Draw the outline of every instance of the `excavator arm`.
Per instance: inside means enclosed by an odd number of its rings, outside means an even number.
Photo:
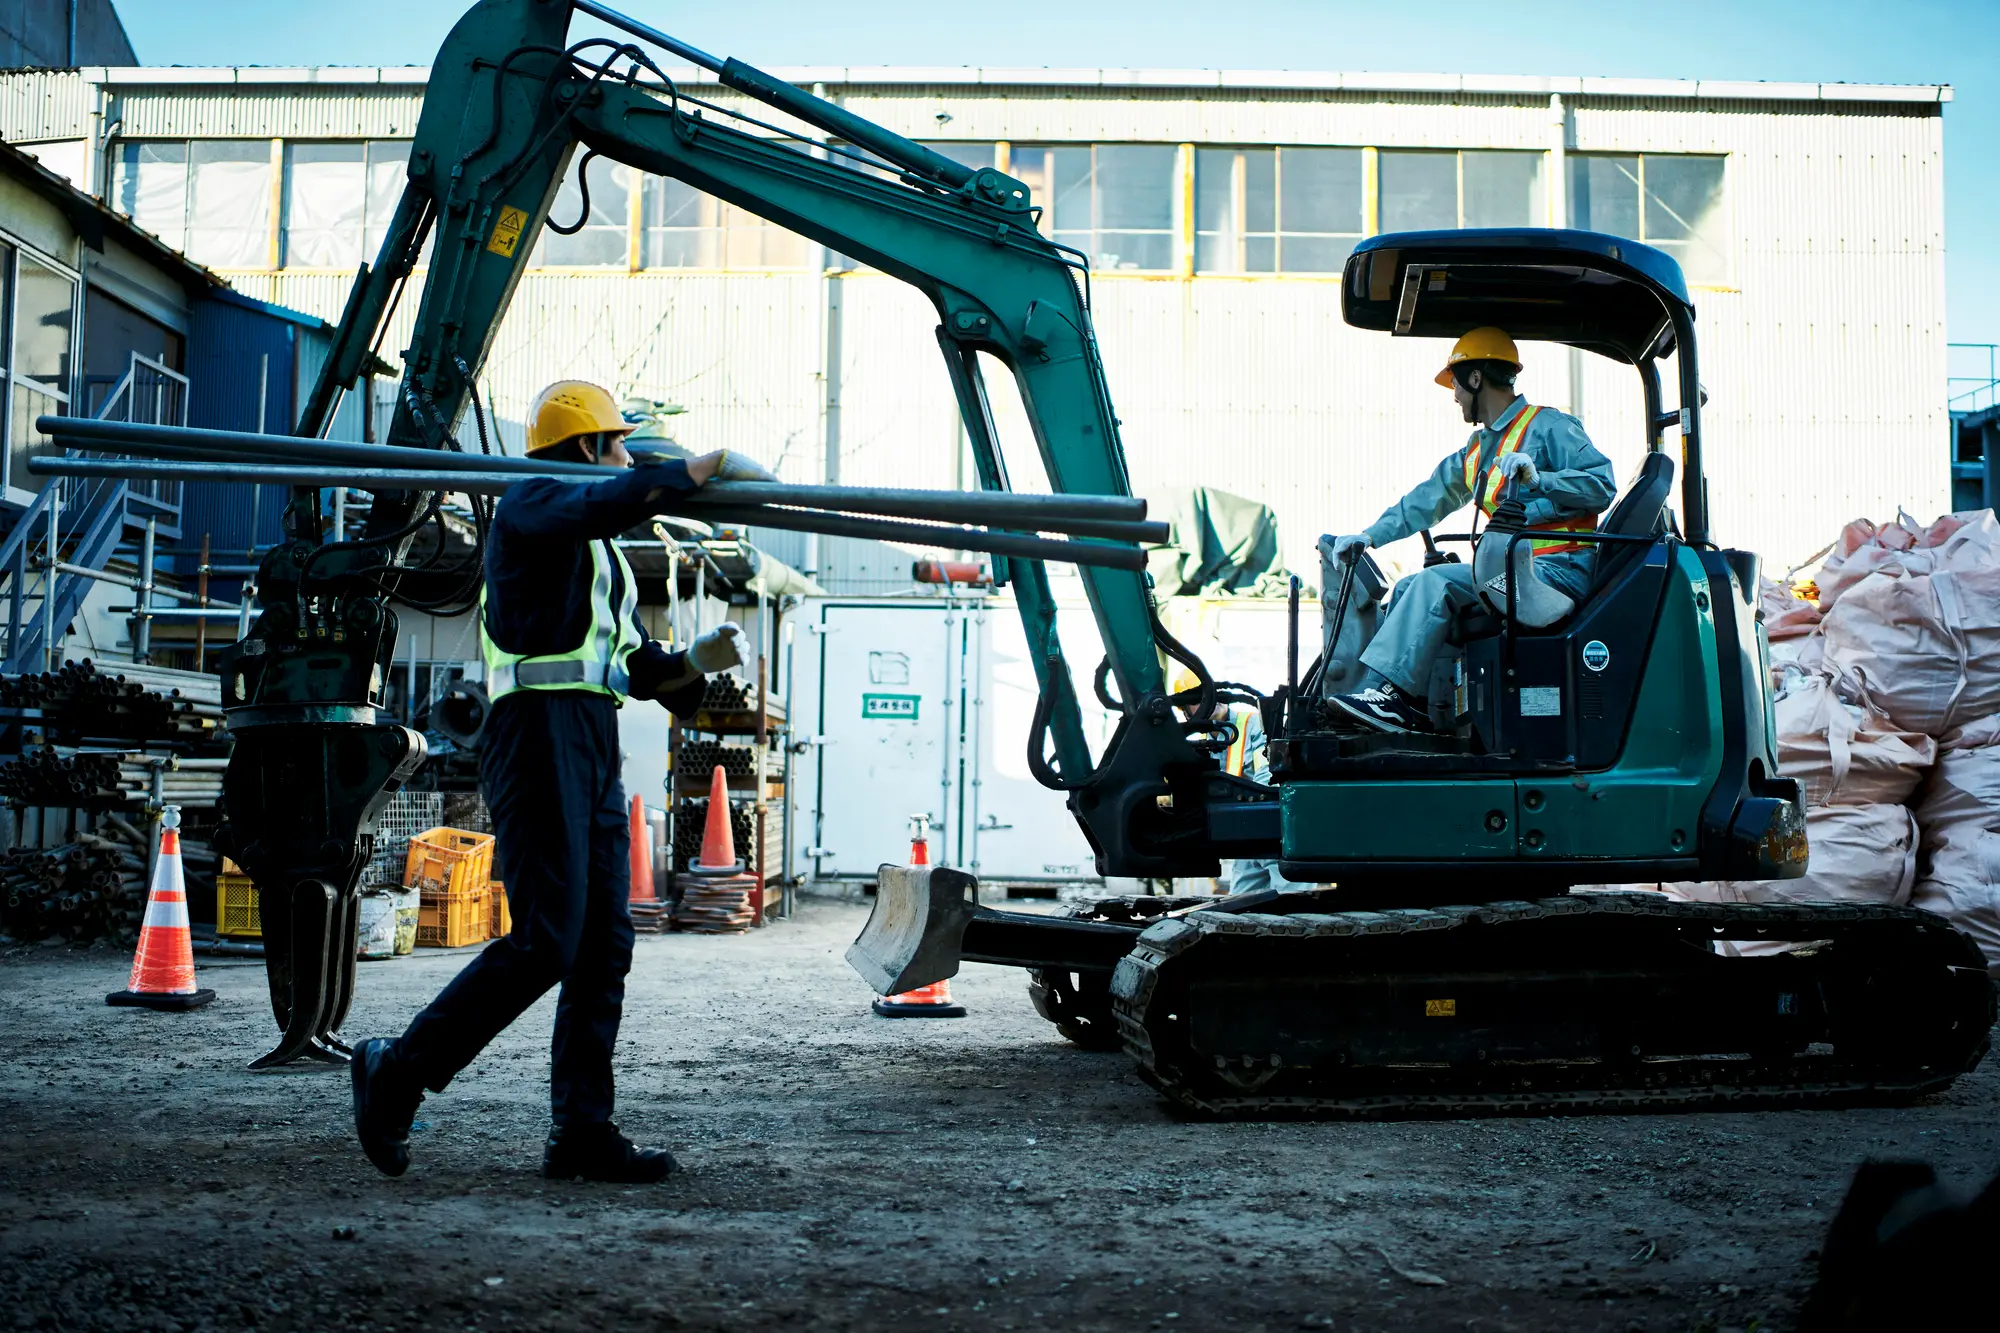
[[[435,239],[388,443],[437,448],[450,436],[572,158],[579,150],[679,180],[917,287],[939,312],[938,338],[984,489],[1008,489],[977,353],[988,353],[1014,375],[1047,477],[1059,493],[1129,496],[1131,486],[1088,307],[1089,274],[1084,256],[1041,235],[1027,187],[998,171],[964,166],[733,60],[719,61],[596,5],[577,5],[717,71],[725,82],[834,142],[731,126],[681,93],[640,46],[600,38],[569,45],[567,0],[485,0],[458,22],[438,55],[412,151],[409,182],[375,268],[359,276],[333,354],[308,403],[299,434],[318,434],[353,379],[428,235]],[[1010,571],[1041,691],[1032,761],[1044,781],[1065,790],[1098,850],[1101,873],[1136,875],[1214,873],[1197,808],[1200,777],[1216,768],[1190,741],[1165,698],[1158,623],[1144,573],[1088,567],[1081,572],[1127,721],[1097,767],[1086,744],[1045,567],[1017,558]],[[406,528],[421,497],[406,492],[378,499],[368,522],[373,534]]]
[[[985,491],[1008,489],[980,367],[983,352],[1013,373],[1054,491],[1080,497],[1130,498],[1130,485],[1090,318],[1086,257],[1042,237],[1026,186],[994,170],[968,168],[735,61],[719,61],[586,0],[481,0],[454,28],[437,56],[410,157],[407,184],[375,263],[360,272],[295,436],[317,439],[376,351],[390,316],[430,247],[387,442],[393,448],[449,451],[468,408],[484,422],[475,382],[573,157],[583,151],[675,178],[918,287],[938,310],[938,339]],[[425,600],[402,561],[416,535],[438,516],[439,491],[378,485],[358,539],[327,541],[316,481],[294,489],[283,540],[260,564],[262,614],[248,635],[219,656],[235,752],[225,779],[230,851],[261,887],[273,1008],[284,1037],[257,1065],[348,1056],[338,1032],[352,995],[356,891],[372,845],[373,819],[424,758],[423,739],[380,712],[381,690],[397,641],[396,603],[440,611],[470,606],[480,571],[464,565],[455,594]],[[1066,792],[1108,875],[1214,874],[1201,797],[1216,768],[1164,694],[1160,648],[1190,664],[1211,694],[1206,670],[1162,630],[1134,550],[1131,560],[1103,567],[1077,557],[1107,655],[1098,691],[1114,684],[1125,722],[1093,764],[1043,563],[1006,556],[1040,687],[1029,763],[1043,783]],[[612,37],[569,41],[570,20],[579,9],[717,72],[722,81],[822,137],[733,117],[679,90],[642,45]],[[208,434],[206,446],[257,450],[259,441]],[[171,460],[191,444],[179,437],[151,443]],[[1040,550],[1051,544],[996,531],[995,540]]]

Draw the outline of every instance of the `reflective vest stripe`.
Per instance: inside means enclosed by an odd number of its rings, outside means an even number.
[[[1249,710],[1246,706],[1232,705],[1227,709],[1227,716],[1234,726],[1235,732],[1234,737],[1226,753],[1223,768],[1226,773],[1236,776],[1243,776],[1245,765]]]
[[[579,689],[623,698],[630,686],[625,659],[644,643],[634,623],[637,604],[636,580],[622,553],[607,540],[590,543],[593,572],[590,594],[591,619],[582,643],[575,649],[561,654],[530,656],[510,653],[495,645],[486,631],[485,590],[481,593],[479,627],[488,696],[495,701],[519,689]]]
[[[1520,450],[1529,425],[1542,408],[1527,405],[1506,430],[1487,470],[1483,487],[1477,483],[1478,449],[1468,446],[1465,459],[1465,483],[1468,490],[1477,496],[1479,509],[1490,518],[1497,507],[1502,483],[1499,468],[1500,459]],[[1595,532],[1597,513],[1587,512],[1532,525],[1528,530],[1534,532]],[[1565,553],[1586,549],[1591,543],[1536,539],[1531,542],[1536,555]]]

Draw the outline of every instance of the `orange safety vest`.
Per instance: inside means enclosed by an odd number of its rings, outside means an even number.
[[[1503,458],[1519,450],[1529,425],[1542,408],[1527,405],[1507,428],[1481,486],[1477,473],[1479,449],[1470,444],[1465,452],[1464,470],[1466,487],[1476,498],[1479,509],[1490,519],[1498,505],[1502,481],[1499,464]],[[1587,512],[1532,525],[1527,530],[1535,532],[1595,532],[1597,513]],[[1565,553],[1584,549],[1590,544],[1582,542],[1538,539],[1531,542],[1535,555]]]

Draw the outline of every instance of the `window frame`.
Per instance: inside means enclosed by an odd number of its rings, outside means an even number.
[[[13,448],[12,430],[17,384],[55,399],[65,415],[76,398],[77,380],[81,372],[82,297],[84,286],[81,272],[7,230],[0,227],[0,245],[7,248],[4,292],[0,290],[0,495],[9,503],[22,508],[33,503],[38,491],[17,485],[12,474]],[[71,299],[68,338],[68,383],[53,385],[15,372],[19,343],[17,326],[20,267],[24,255],[55,272],[69,282]]]
[[[1195,143],[1187,165],[1186,195],[1195,202],[1186,231],[1190,241],[1185,273],[1190,277],[1247,280],[1340,281],[1346,265],[1334,270],[1301,270],[1284,268],[1284,238],[1350,240],[1355,244],[1375,233],[1372,181],[1376,176],[1372,159],[1378,150],[1368,145],[1307,143]],[[1273,158],[1272,231],[1255,233],[1246,226],[1233,233],[1239,245],[1251,239],[1269,237],[1273,247],[1273,268],[1267,270],[1202,268],[1200,261],[1202,239],[1206,237],[1228,237],[1232,232],[1201,229],[1199,214],[1201,159],[1202,153],[1224,152],[1236,155],[1230,167],[1233,217],[1247,222],[1247,152],[1272,152]],[[1287,230],[1284,226],[1284,150],[1355,152],[1360,169],[1358,226],[1355,232]]]
[[[1658,249],[1675,259],[1690,290],[1730,292],[1741,290],[1738,281],[1734,181],[1734,153],[1676,152],[1654,152],[1635,150],[1629,152],[1595,151],[1566,154],[1566,159],[1585,161],[1595,158],[1633,157],[1638,161],[1637,190],[1637,213],[1639,236],[1627,238]],[[1721,163],[1719,186],[1722,198],[1719,210],[1726,231],[1720,251],[1724,270],[1722,281],[1702,282],[1689,277],[1680,256],[1647,234],[1648,190],[1646,184],[1648,158],[1713,160]],[[1573,216],[1574,195],[1565,185],[1565,210]]]
[[[1370,234],[1378,234],[1388,229],[1381,219],[1381,199],[1384,192],[1380,185],[1381,156],[1408,156],[1451,157],[1453,167],[1454,213],[1456,221],[1448,230],[1475,229],[1467,222],[1466,154],[1499,155],[1538,159],[1539,195],[1538,205],[1530,208],[1530,228],[1550,228],[1551,182],[1554,154],[1548,149],[1471,146],[1443,147],[1399,147],[1377,147],[1377,187],[1374,200],[1375,213]],[[1533,220],[1538,213],[1540,221]]]
[[[1152,280],[1185,276],[1192,261],[1188,251],[1192,201],[1188,196],[1192,178],[1191,160],[1184,143],[1165,140],[1106,140],[1076,141],[996,141],[996,163],[1003,159],[998,144],[1006,143],[1003,171],[1019,179],[1016,169],[1020,153],[1082,149],[1090,151],[1090,248],[1057,242],[1086,255],[1093,280],[1100,277]],[[1166,183],[1168,222],[1164,228],[1103,226],[1097,154],[1100,148],[1157,148],[1171,155],[1173,164]],[[1165,266],[1154,268],[1114,268],[1097,266],[1101,235],[1163,236],[1169,248]],[[1045,167],[1044,197],[1031,197],[1030,203],[1041,210],[1038,231],[1045,239],[1055,240],[1052,164]],[[1063,235],[1079,235],[1079,229],[1067,228]]]

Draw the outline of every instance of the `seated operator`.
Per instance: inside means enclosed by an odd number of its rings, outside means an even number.
[[[1615,494],[1613,464],[1594,448],[1577,419],[1552,408],[1529,406],[1513,387],[1521,366],[1514,340],[1499,328],[1481,327],[1460,337],[1435,382],[1451,389],[1466,421],[1483,427],[1363,533],[1338,537],[1335,556],[1352,564],[1364,551],[1426,530],[1473,499],[1490,519],[1510,480],[1521,487],[1531,531],[1590,531]],[[1380,679],[1378,685],[1328,701],[1375,731],[1433,732],[1427,699],[1432,665],[1443,644],[1448,622],[1447,587],[1473,588],[1471,563],[1446,563],[1431,566],[1398,582],[1386,619],[1360,660]],[[1535,571],[1545,583],[1575,598],[1587,587],[1593,555],[1585,543],[1535,540]]]

